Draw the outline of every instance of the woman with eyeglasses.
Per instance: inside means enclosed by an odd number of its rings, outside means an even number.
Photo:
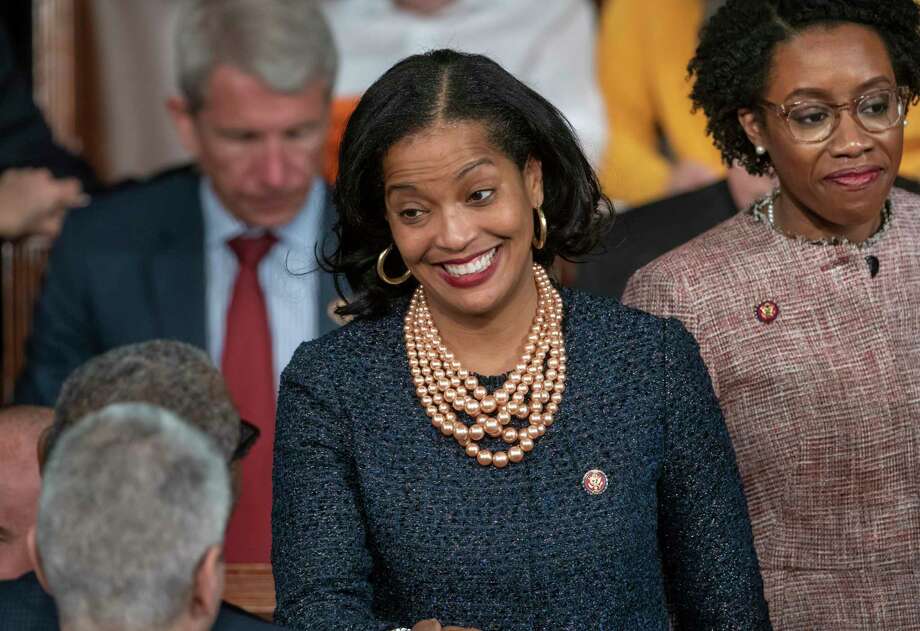
[[[907,109],[920,95],[920,10],[913,0],[729,0],[704,31],[690,70],[695,79],[691,98],[708,116],[708,129],[727,163],[738,159],[754,174],[775,173],[779,188],[744,212],[640,270],[630,282],[623,301],[658,314],[679,317],[697,339],[730,428],[751,512],[756,544],[774,629],[920,629],[920,244],[920,197],[893,187],[901,156]]]

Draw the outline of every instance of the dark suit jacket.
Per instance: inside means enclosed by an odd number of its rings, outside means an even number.
[[[128,185],[96,199],[91,206],[71,212],[52,252],[42,294],[37,307],[32,336],[28,344],[26,369],[17,386],[16,401],[53,406],[61,385],[71,371],[95,355],[118,346],[158,338],[177,339],[206,349],[206,326],[204,230],[199,188],[200,176],[190,167],[169,171],[145,183]],[[318,311],[321,334],[336,327],[326,308],[336,295],[331,274],[318,270],[310,273],[321,273],[320,294],[313,305]],[[332,208],[327,205],[324,234],[331,232]]]
[[[30,572],[17,579],[8,581],[0,581],[0,628],[4,631],[59,631],[58,615],[54,601],[42,588],[35,574]],[[212,628],[215,631],[269,631],[281,628],[263,621],[235,606],[224,602]]]
[[[617,217],[599,253],[592,255],[578,266],[575,286],[595,294],[619,298],[633,273],[648,263],[734,215],[737,210],[724,180],[708,187],[635,208]]]

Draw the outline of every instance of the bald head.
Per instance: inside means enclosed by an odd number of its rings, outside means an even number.
[[[0,410],[0,581],[15,578],[31,570],[26,541],[27,532],[35,523],[40,486],[40,479],[37,455],[37,445],[42,432],[51,424],[53,414],[50,408],[26,406],[16,406]]]

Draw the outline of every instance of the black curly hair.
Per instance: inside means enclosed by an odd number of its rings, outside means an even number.
[[[548,267],[556,256],[571,260],[589,253],[599,242],[613,216],[612,205],[602,192],[595,174],[583,153],[569,123],[555,107],[487,57],[443,49],[408,57],[391,68],[366,91],[348,122],[340,148],[339,171],[333,196],[338,216],[334,230],[338,241],[335,251],[323,257],[325,268],[335,274],[336,286],[346,302],[336,310],[340,315],[365,318],[383,315],[394,300],[411,293],[417,282],[412,278],[398,286],[387,285],[378,278],[375,265],[380,252],[392,244],[383,194],[382,164],[388,150],[400,140],[441,121],[469,121],[483,123],[492,143],[522,170],[530,157],[541,161],[544,198],[542,207],[549,228],[544,248],[533,251],[534,261]],[[351,293],[343,293],[341,276],[347,280]],[[403,272],[394,265],[393,276]]]
[[[920,97],[920,7],[912,0],[729,0],[703,28],[695,56],[688,65],[688,72],[695,80],[691,93],[695,111],[702,108],[708,119],[707,129],[727,165],[738,160],[751,174],[762,175],[771,171],[769,155],[758,156],[738,120],[738,109],[755,109],[765,89],[776,44],[789,40],[812,26],[851,23],[867,26],[877,32],[886,45],[898,83],[908,91],[910,104],[916,103]]]

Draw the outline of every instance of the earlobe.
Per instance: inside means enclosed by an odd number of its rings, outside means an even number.
[[[767,148],[759,119],[754,110],[744,108],[738,111],[738,120],[749,140],[756,148],[763,149],[763,151],[757,150],[758,155],[762,155],[766,152]]]

